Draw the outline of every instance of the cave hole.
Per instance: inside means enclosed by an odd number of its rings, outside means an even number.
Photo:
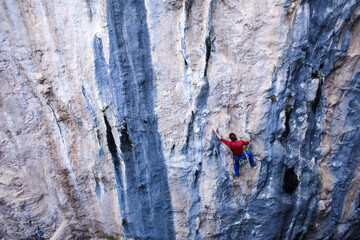
[[[296,189],[299,183],[298,177],[294,171],[294,167],[288,168],[287,166],[285,172],[283,179],[283,188],[284,192],[289,194],[294,192]]]
[[[122,221],[122,225],[125,225],[125,227],[128,223],[126,219],[123,219]]]

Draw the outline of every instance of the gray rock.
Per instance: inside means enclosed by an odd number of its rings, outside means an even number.
[[[357,239],[359,235],[360,210],[360,120],[359,116],[360,74],[359,60],[360,52],[359,0],[316,1],[284,0],[262,1],[159,1],[131,1],[119,0],[72,2],[7,1],[0,2],[0,127],[0,239],[102,239],[109,238],[130,239]],[[229,149],[218,140],[212,130],[215,126],[225,139],[233,131],[242,139],[253,138],[247,150],[254,154],[257,167],[252,169],[247,162],[240,166],[240,179],[232,179],[233,165]]]

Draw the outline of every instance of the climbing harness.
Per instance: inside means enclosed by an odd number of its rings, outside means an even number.
[[[244,162],[245,157],[247,160],[248,161],[249,161],[249,157],[245,151],[244,150],[244,154],[243,155],[239,157],[232,154],[233,159],[233,163],[236,164],[240,165],[239,166],[243,164]]]
[[[245,156],[247,160],[248,162],[249,160],[249,158],[246,152],[244,151]]]
[[[233,159],[233,163],[239,165],[239,166],[243,164],[244,162],[244,158],[241,157],[243,156],[239,157],[238,157],[232,154]]]

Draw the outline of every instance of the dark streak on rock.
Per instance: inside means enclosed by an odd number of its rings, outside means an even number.
[[[285,111],[285,130],[281,136],[281,139],[283,139],[287,137],[289,135],[290,131],[290,117],[292,112],[292,108],[291,105],[287,105]]]
[[[323,80],[321,76],[316,78],[320,79],[319,80],[318,88],[317,89],[315,98],[312,104],[312,110],[315,115],[316,111],[316,110],[318,106],[321,99],[323,88]]]
[[[108,146],[108,148],[113,157],[116,157],[118,152],[117,151],[117,146],[115,142],[115,140],[112,133],[110,124],[109,123],[106,116],[104,114],[104,120],[106,127],[106,135]]]
[[[111,97],[114,104],[115,117],[120,128],[120,145],[122,162],[124,166],[122,180],[126,182],[127,189],[120,189],[119,204],[121,210],[121,216],[127,223],[122,225],[126,238],[143,239],[175,239],[175,234],[171,201],[166,165],[162,149],[161,137],[158,132],[157,117],[155,110],[156,86],[156,80],[152,63],[150,43],[147,20],[147,11],[144,1],[108,0],[107,5],[107,18],[109,33],[109,64],[108,68]],[[98,68],[102,77],[106,80],[106,73],[101,62]],[[105,83],[107,81],[97,81]]]
[[[191,11],[192,5],[194,0],[185,0],[185,9],[187,18],[189,18]]]
[[[129,136],[128,131],[128,129],[126,119],[125,120],[124,118],[122,127],[120,131],[121,132],[120,143],[121,141],[120,147],[122,152],[130,152],[132,148],[132,143]]]
[[[209,58],[210,60],[211,51],[211,47],[212,43],[210,37],[210,32],[209,34],[206,38],[205,40],[206,52],[205,57],[206,55],[205,62],[204,76],[207,77],[207,73]]]

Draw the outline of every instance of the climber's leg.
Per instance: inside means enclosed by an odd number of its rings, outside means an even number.
[[[254,161],[253,154],[250,152],[246,152],[246,154],[247,154],[249,158],[249,162],[251,166],[251,167],[255,167],[256,165],[256,163]]]
[[[239,175],[239,160],[236,160],[234,157],[233,161],[234,167],[235,176],[238,177]]]

